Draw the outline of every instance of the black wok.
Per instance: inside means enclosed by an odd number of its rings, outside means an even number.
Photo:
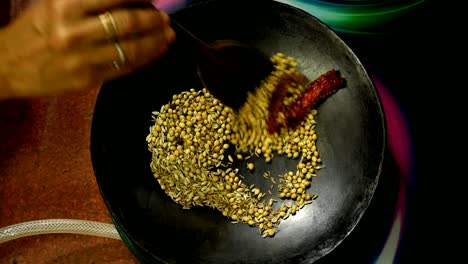
[[[193,88],[201,88],[194,65],[185,59],[188,55],[176,43],[164,58],[129,76],[106,83],[102,88],[97,99],[92,123],[91,140],[91,157],[98,185],[115,224],[125,242],[140,261],[147,263],[311,263],[328,253],[341,243],[357,224],[370,203],[380,175],[385,145],[385,127],[384,116],[377,92],[364,67],[348,47],[331,29],[311,15],[291,6],[273,1],[218,1],[201,1],[173,14],[178,20],[207,41],[218,39],[236,39],[254,46],[269,55],[280,52],[296,57],[300,70],[311,80],[334,67],[347,79],[347,85],[317,107],[319,113],[317,117],[318,148],[325,166],[313,180],[309,192],[320,194],[314,202],[280,224],[277,234],[272,238],[262,238],[256,229],[243,224],[233,224],[218,212],[207,208],[184,210],[170,199],[159,187],[150,170],[151,154],[148,150],[145,139],[151,125],[151,112],[159,110],[162,105],[168,103],[174,94]],[[274,173],[284,172],[296,163],[276,157],[268,168]]]

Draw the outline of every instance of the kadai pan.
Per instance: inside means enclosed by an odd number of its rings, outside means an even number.
[[[91,158],[98,185],[115,225],[127,246],[142,263],[255,263],[311,263],[327,254],[340,244],[358,223],[371,201],[380,176],[386,140],[384,115],[378,94],[363,65],[350,48],[326,25],[312,15],[292,6],[274,1],[198,1],[172,14],[177,20],[206,41],[221,39],[236,39],[253,46],[269,55],[279,52],[295,57],[298,62],[298,68],[310,81],[331,68],[337,69],[346,80],[346,86],[318,106],[316,131],[318,135],[317,146],[324,166],[313,180],[308,192],[320,195],[314,202],[279,224],[277,234],[271,238],[262,238],[257,228],[242,224],[233,224],[219,212],[208,208],[182,209],[161,190],[150,169],[151,156],[145,139],[152,124],[151,113],[170,101],[172,96],[190,88],[201,89],[201,84],[197,76],[194,63],[187,59],[187,52],[176,42],[165,56],[135,73],[104,84],[97,97],[91,131]],[[262,171],[267,169],[273,173],[283,173],[296,167],[297,162],[276,157],[270,165],[258,163],[254,174],[249,176],[254,180],[262,177]],[[268,189],[267,183],[256,180],[260,188]]]

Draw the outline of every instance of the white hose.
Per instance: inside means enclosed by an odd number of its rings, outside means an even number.
[[[0,244],[5,242],[23,237],[45,234],[58,233],[78,234],[96,236],[117,239],[121,239],[121,238],[113,224],[85,220],[65,219],[48,219],[44,220],[38,220],[25,222],[5,227],[0,229]]]

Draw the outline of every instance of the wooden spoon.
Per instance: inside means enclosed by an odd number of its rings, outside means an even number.
[[[225,104],[236,110],[242,106],[247,98],[248,92],[254,90],[273,70],[273,64],[268,56],[265,55],[258,50],[250,46],[235,40],[217,40],[211,43],[207,43],[192,33],[173,18],[171,18],[171,25],[176,33],[177,39],[194,52],[197,66],[198,75],[202,83],[211,93]]]

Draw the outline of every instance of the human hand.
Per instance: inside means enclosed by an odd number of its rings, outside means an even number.
[[[99,87],[104,82],[127,74],[151,62],[164,54],[176,36],[171,28],[168,15],[152,6],[150,0],[43,0],[32,6],[8,26],[0,31],[0,81],[9,91],[11,97],[46,95]],[[139,7],[127,7],[136,3]]]

